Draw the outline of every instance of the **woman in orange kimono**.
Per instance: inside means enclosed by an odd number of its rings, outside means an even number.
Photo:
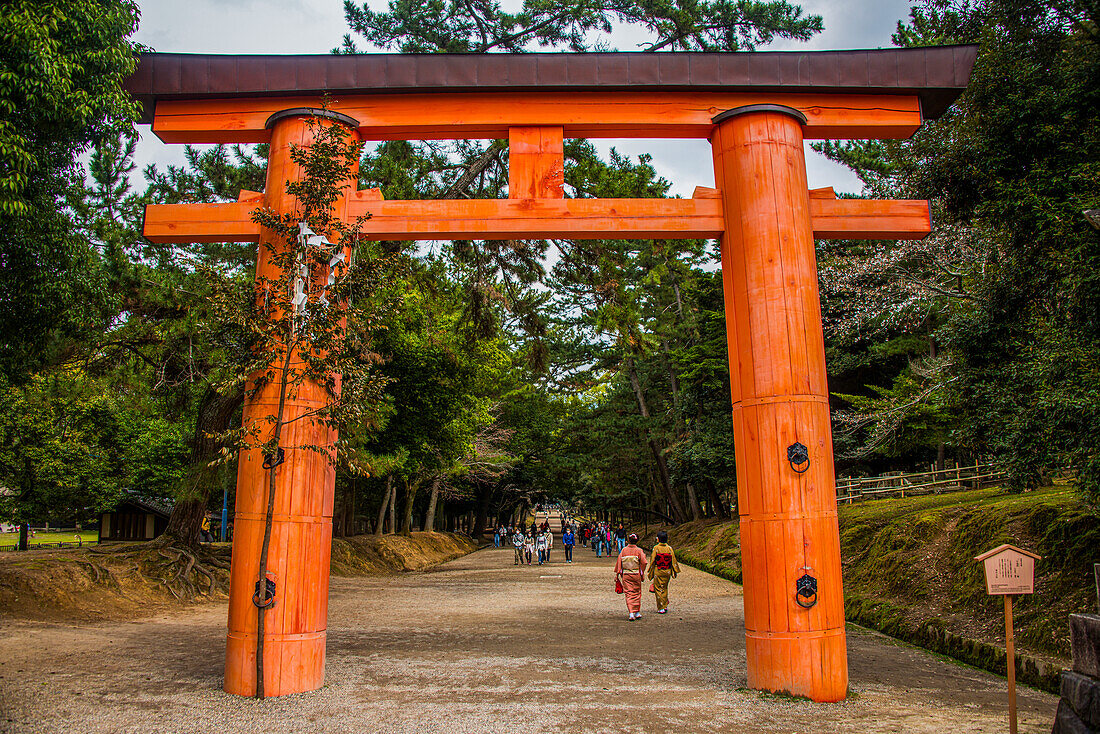
[[[627,540],[627,544],[619,554],[615,568],[615,572],[623,588],[630,620],[640,619],[641,593],[647,562],[646,556],[643,550],[637,546],[638,538],[636,534],[630,534]]]

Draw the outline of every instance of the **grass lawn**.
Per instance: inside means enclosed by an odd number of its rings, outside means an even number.
[[[51,544],[55,547],[60,542],[76,544],[76,531],[60,532],[48,532],[38,531],[34,537],[28,537],[28,546],[33,548],[40,544]],[[0,533],[0,551],[9,550],[17,546],[19,537],[18,531],[11,533]],[[79,533],[82,543],[94,543],[98,538],[98,532],[85,530]]]

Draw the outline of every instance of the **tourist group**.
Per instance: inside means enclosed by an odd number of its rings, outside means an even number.
[[[645,551],[637,545],[639,536],[627,531],[621,523],[614,530],[609,523],[584,523],[579,526],[568,518],[563,518],[561,525],[561,540],[566,563],[572,563],[575,544],[590,546],[598,558],[615,546],[618,553],[615,566],[616,592],[624,594],[630,621],[641,619],[641,594],[644,578],[651,581],[649,591],[655,594],[658,615],[668,612],[668,585],[678,574],[680,570],[674,551],[668,543],[667,532],[657,532],[657,543],[654,547],[652,562],[648,560]],[[494,545],[499,548],[510,542],[514,549],[514,565],[532,565],[536,558],[538,565],[549,563],[554,543],[554,535],[548,520],[540,525],[534,521],[529,528],[502,525],[494,531]]]

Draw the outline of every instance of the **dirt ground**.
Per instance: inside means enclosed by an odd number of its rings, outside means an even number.
[[[19,553],[0,553],[0,618],[79,624],[85,622],[130,621],[176,611],[186,602],[203,605],[227,598],[231,546],[227,544],[204,544],[188,577],[177,575],[186,557],[180,547],[155,548],[146,543],[113,543],[79,548],[31,550]],[[407,571],[421,571],[476,550],[477,544],[466,535],[439,532],[415,532],[410,535],[360,536],[333,539],[330,568],[332,576],[386,576]]]
[[[0,732],[447,732],[565,731],[576,732],[999,732],[1007,730],[1006,681],[856,628],[848,629],[851,698],[840,704],[817,704],[746,690],[741,587],[687,567],[673,586],[670,614],[654,615],[651,595],[642,621],[628,623],[622,598],[613,593],[612,561],[578,547],[574,564],[566,565],[558,547],[549,566],[514,567],[512,550],[488,548],[425,572],[378,578],[334,578],[330,591],[327,683],[320,691],[261,701],[230,696],[221,690],[225,633],[225,602],[127,623],[70,624],[0,621]],[[1021,732],[1049,732],[1057,698],[1023,687],[1019,692]]]

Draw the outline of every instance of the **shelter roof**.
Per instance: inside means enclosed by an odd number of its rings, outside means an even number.
[[[902,49],[713,53],[620,53],[260,55],[143,54],[126,88],[143,106],[142,122],[151,122],[156,101],[239,97],[365,94],[438,91],[461,92],[563,90],[638,90],[672,91],[699,90],[893,94],[917,94],[925,120],[939,117],[966,87],[977,53],[977,45],[959,45]]]
[[[124,505],[131,505],[136,507],[141,510],[167,518],[170,516],[174,503],[172,500],[161,498],[152,497],[138,493],[132,490],[128,490],[118,502],[112,511],[116,511]]]

